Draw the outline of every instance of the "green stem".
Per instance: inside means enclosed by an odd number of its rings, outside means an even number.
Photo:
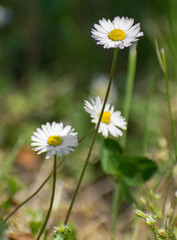
[[[116,235],[116,226],[118,214],[119,209],[122,197],[122,196],[118,182],[116,182],[116,187],[115,185],[114,191],[112,203],[112,212],[111,227],[111,240],[114,240]]]
[[[159,48],[157,40],[156,42],[156,50],[158,59],[162,70],[164,74],[166,91],[166,95],[168,107],[169,114],[171,127],[171,131],[173,143],[174,150],[175,156],[175,161],[173,161],[172,166],[169,172],[168,177],[167,189],[165,193],[165,197],[163,205],[163,210],[162,208],[163,214],[164,214],[166,202],[167,202],[168,195],[171,184],[173,173],[174,166],[177,160],[177,148],[176,135],[174,123],[171,106],[171,101],[170,97],[169,84],[168,74],[166,61],[165,52],[163,48],[160,51]]]
[[[148,86],[148,95],[146,104],[145,113],[145,122],[144,126],[143,139],[142,143],[143,143],[142,147],[143,153],[146,153],[147,149],[149,133],[149,127],[148,127],[149,125],[151,113],[152,98],[153,94],[154,84],[154,79],[156,79],[152,76],[150,76]]]
[[[150,226],[151,229],[153,233],[154,237],[155,240],[157,240],[156,233],[156,228],[155,230],[154,226]]]
[[[166,90],[166,94],[168,106],[170,120],[171,126],[171,130],[173,142],[174,149],[176,161],[177,159],[177,148],[176,135],[174,123],[172,112],[171,105],[170,93],[169,89],[169,85],[168,74],[166,62],[165,53],[164,49],[162,49],[161,55],[162,53],[163,66],[165,82]]]
[[[173,143],[175,155],[175,159],[177,162],[177,148],[176,135],[174,123],[172,112],[171,105],[170,93],[169,88],[169,83],[167,67],[165,53],[164,49],[159,50],[158,42],[156,41],[155,43],[156,47],[156,51],[159,63],[162,70],[164,74],[166,90],[166,94],[168,107],[169,115],[170,119],[171,129]]]
[[[57,161],[57,156],[55,153],[54,158],[53,173],[53,182],[52,193],[49,207],[45,220],[40,231],[38,235],[37,240],[39,240],[44,231],[50,216],[54,200],[55,192],[56,181],[56,177]]]
[[[173,226],[173,221],[175,221],[175,219],[174,215],[177,203],[177,197],[175,197],[177,196],[173,197],[171,207],[171,209],[173,209],[172,213],[169,219],[169,226]],[[174,216],[174,220],[173,218]]]
[[[53,173],[53,171],[52,171],[39,187],[35,192],[26,199],[13,210],[4,220],[0,225],[0,226],[5,224],[18,210],[30,200],[36,195],[37,195],[44,186],[48,181],[52,175]],[[89,130],[87,134],[82,137],[79,141],[80,144],[93,130],[92,128],[91,130]],[[59,162],[58,166],[57,164],[57,170],[60,167],[66,158],[68,156],[64,156]]]
[[[128,125],[129,118],[130,108],[132,96],[133,89],[135,76],[136,69],[137,57],[137,49],[136,51],[137,44],[131,46],[129,52],[128,69],[128,73],[126,85],[125,100],[123,110],[123,115],[125,118]],[[123,136],[122,136],[120,141],[121,141],[123,148],[125,148],[126,144],[127,131],[125,131]],[[128,126],[127,127],[128,129]]]
[[[117,47],[114,51],[112,66],[110,76],[109,82],[107,88],[106,94],[104,100],[101,112],[99,118],[98,123],[95,130],[92,142],[90,147],[89,150],[84,166],[79,179],[77,186],[75,191],[69,208],[65,219],[64,223],[66,226],[69,219],[72,209],[74,203],[78,192],[84,176],[87,166],[89,162],[90,157],[95,143],[96,138],[100,124],[103,114],[104,110],[109,94],[113,78],[114,74],[117,57],[118,52],[118,48]]]
[[[169,191],[172,183],[173,169],[172,167],[169,173],[166,181],[167,183],[166,182],[165,196],[163,197],[164,199],[162,210],[162,213],[164,217],[165,217],[164,213],[165,215],[165,208],[168,196]]]
[[[6,223],[17,211],[31,199],[40,191],[50,178],[52,175],[52,173],[51,173],[40,186],[33,194],[26,199],[19,205],[6,217],[2,223],[2,225]]]

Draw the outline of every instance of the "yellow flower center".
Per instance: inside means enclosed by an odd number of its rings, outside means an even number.
[[[57,146],[61,144],[62,142],[62,140],[60,136],[53,135],[55,136],[50,136],[47,141],[48,144],[52,146]]]
[[[126,35],[124,31],[119,29],[113,29],[108,35],[109,38],[114,41],[120,41],[124,39],[125,39]]]
[[[102,123],[109,124],[111,120],[111,113],[109,111],[105,111],[103,114],[101,121]],[[100,117],[100,114],[99,115]]]

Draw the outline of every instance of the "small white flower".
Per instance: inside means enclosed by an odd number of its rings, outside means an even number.
[[[118,137],[123,135],[122,131],[119,128],[126,130],[126,126],[127,124],[124,117],[121,116],[121,112],[119,111],[115,111],[114,113],[114,106],[110,107],[110,105],[108,102],[105,107],[101,122],[100,121],[100,125],[98,131],[100,134],[102,131],[102,135],[106,138],[108,136],[108,132],[109,133],[115,137]],[[92,119],[91,122],[95,123],[97,125],[101,111],[103,104],[103,100],[102,102],[98,96],[97,96],[95,102],[94,100],[90,98],[91,102],[91,103],[85,100],[84,107],[85,111],[87,111],[90,115]]]
[[[144,35],[143,32],[140,32],[140,23],[137,23],[137,24],[133,26],[134,20],[133,18],[121,17],[123,18],[117,17],[116,16],[112,22],[108,19],[108,20],[105,19],[99,20],[99,24],[94,24],[94,29],[91,30],[92,36],[97,42],[97,44],[101,45],[105,48],[118,48],[123,49],[124,47],[128,47],[130,46],[139,39],[139,37]]]
[[[33,150],[37,151],[39,155],[40,154],[47,151],[46,158],[48,158],[52,155],[56,154],[60,156],[63,154],[68,155],[70,151],[74,151],[73,147],[76,147],[78,144],[77,136],[77,132],[74,132],[74,130],[69,124],[65,127],[63,127],[63,123],[59,123],[53,122],[51,124],[47,122],[45,126],[43,124],[41,128],[37,128],[37,131],[33,133],[33,135],[31,138],[32,141],[31,146],[34,146]]]
[[[145,222],[149,225],[153,225],[157,220],[157,217],[155,215],[151,214],[146,214]]]

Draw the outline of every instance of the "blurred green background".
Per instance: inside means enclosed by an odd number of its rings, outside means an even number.
[[[176,78],[177,40],[176,17],[177,2],[174,0],[167,1],[163,0],[147,1],[143,0],[127,1],[129,0],[121,1],[113,0],[105,1],[97,0],[83,1],[75,0],[71,1],[67,0],[33,0],[29,1],[15,0],[8,0],[4,1],[0,1],[0,31],[1,35],[0,40],[0,97],[1,103],[0,110],[1,114],[0,127],[1,132],[0,141],[1,145],[5,147],[15,143],[13,142],[20,134],[24,135],[37,124],[55,120],[56,121],[67,118],[71,123],[74,117],[76,118],[76,127],[80,117],[72,116],[82,107],[83,99],[88,99],[90,82],[97,73],[109,74],[113,50],[104,50],[101,46],[97,46],[91,36],[90,32],[93,24],[103,17],[111,19],[118,15],[132,17],[135,19],[135,23],[140,22],[145,35],[139,42],[138,47],[138,62],[136,82],[143,88],[139,90],[144,92],[145,90],[143,85],[147,85],[148,75],[158,74],[158,65],[154,48],[154,38],[158,39],[167,52],[167,59],[171,76]],[[128,49],[119,52],[118,65],[118,71],[116,85],[123,95],[126,77]],[[75,111],[70,112],[75,107]],[[80,122],[78,126],[80,129]],[[29,126],[35,124],[30,128]]]
[[[86,1],[72,0],[32,0],[28,1],[16,0],[0,1],[0,115],[0,133],[1,159],[6,158],[15,147],[19,139],[22,139],[23,145],[29,148],[31,135],[35,129],[48,121],[62,121],[66,124],[71,124],[79,133],[80,138],[92,127],[89,116],[83,111],[83,102],[102,88],[95,90],[94,82],[99,78],[108,78],[114,49],[104,49],[96,44],[91,37],[91,28],[100,18],[112,19],[116,16],[125,16],[134,18],[136,23],[140,22],[144,36],[138,41],[138,55],[137,68],[128,135],[128,148],[136,152],[141,152],[141,139],[143,135],[146,100],[148,95],[148,80],[154,79],[153,101],[151,112],[151,123],[148,127],[150,132],[149,143],[158,145],[159,138],[165,137],[169,142],[171,138],[166,107],[165,89],[162,75],[155,52],[154,41],[157,37],[160,46],[165,48],[170,79],[172,86],[172,107],[175,114],[177,100],[175,96],[176,87],[177,39],[177,17],[176,13],[177,5],[177,0],[138,0],[132,1],[126,0],[122,1],[112,0],[107,1],[95,0]],[[119,51],[118,62],[115,77],[115,98],[113,102],[116,109],[122,109],[122,104],[124,100],[124,96],[127,72],[127,63],[129,48]]]

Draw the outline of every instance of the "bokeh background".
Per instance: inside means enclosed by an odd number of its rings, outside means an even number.
[[[1,197],[2,213],[6,214],[16,201],[20,201],[16,194],[34,183],[44,162],[42,157],[37,157],[30,147],[30,138],[34,130],[49,121],[62,121],[66,124],[71,124],[79,133],[80,138],[92,127],[89,116],[84,112],[83,105],[84,100],[104,93],[105,83],[109,76],[113,52],[112,48],[106,50],[96,44],[91,37],[91,28],[100,18],[112,19],[116,16],[125,16],[134,18],[136,23],[140,22],[144,35],[138,43],[138,52],[136,76],[130,116],[130,122],[128,131],[127,148],[129,152],[141,153],[143,133],[145,126],[146,103],[148,96],[149,82],[153,83],[153,92],[150,123],[148,127],[149,154],[156,155],[163,160],[167,158],[169,153],[166,147],[171,145],[170,125],[168,115],[163,77],[156,55],[154,40],[158,40],[159,46],[165,48],[171,88],[172,108],[175,120],[177,120],[176,108],[177,104],[176,89],[177,65],[177,17],[176,13],[177,5],[177,0],[136,0],[132,1],[128,0],[121,1],[115,0],[104,1],[98,0],[85,1],[81,0],[33,0],[28,1],[20,0],[0,1],[0,147],[0,187],[3,193]],[[129,49],[119,50],[118,59],[112,96],[112,101],[116,109],[121,110],[123,106],[127,73]],[[65,179],[74,187],[73,179],[77,180],[88,149],[88,140],[79,147],[79,151],[70,156],[58,176],[60,180]],[[103,175],[99,162],[99,149],[101,137],[99,137],[85,180],[84,186],[100,179]],[[25,199],[24,193],[21,199]]]

